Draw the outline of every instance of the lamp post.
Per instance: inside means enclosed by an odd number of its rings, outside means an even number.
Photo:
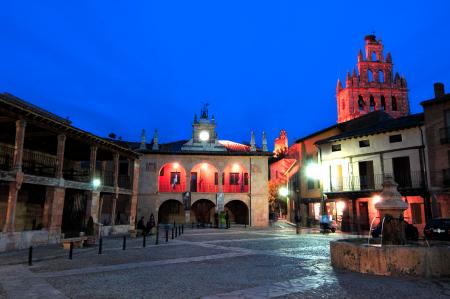
[[[289,193],[289,191],[287,187],[285,186],[283,186],[279,188],[278,193],[280,196],[285,198],[286,200],[286,208],[287,206],[287,201]],[[281,211],[280,212],[281,214]]]

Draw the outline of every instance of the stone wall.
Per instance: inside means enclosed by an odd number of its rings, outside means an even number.
[[[363,273],[387,276],[401,276],[405,275],[423,277],[435,277],[450,276],[450,250],[448,246],[423,247],[415,246],[367,246],[343,240],[330,242],[331,263],[334,268],[348,270],[356,272]]]

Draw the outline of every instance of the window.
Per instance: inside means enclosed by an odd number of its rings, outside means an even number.
[[[384,96],[381,96],[381,107],[380,107],[382,111],[385,111],[386,109],[386,101]]]
[[[248,173],[244,173],[244,185],[248,185],[249,182],[249,178]]]
[[[397,135],[393,135],[389,136],[389,142],[392,143],[402,142],[402,135],[400,134],[395,134]]]
[[[335,144],[333,145],[332,146],[332,152],[341,151],[341,144]]]
[[[421,224],[422,222],[421,204],[419,203],[412,203],[410,204],[411,208],[412,224]]]
[[[375,111],[376,107],[376,104],[373,96],[371,94],[370,97],[370,111]]]
[[[358,106],[360,111],[363,111],[364,109],[365,104],[362,95],[359,95],[358,98]]]
[[[230,173],[229,182],[230,185],[239,185],[239,173]]]
[[[370,141],[368,140],[360,140],[359,143],[359,147],[369,147],[370,145]]]
[[[368,82],[373,82],[373,74],[371,70],[368,70]]]
[[[371,60],[373,61],[377,61],[377,56],[375,51],[373,51],[371,55]]]
[[[222,173],[222,185],[226,184],[225,183],[225,173]]]
[[[382,70],[379,70],[378,73],[379,81],[380,83],[384,83],[385,79],[384,78],[384,74]]]
[[[170,181],[172,185],[180,185],[180,172],[171,172],[170,175]]]
[[[217,185],[218,185],[218,179],[219,181],[218,174],[216,171],[214,174],[214,184]]]
[[[397,111],[397,101],[395,97],[396,96],[392,96],[391,101],[392,111]]]

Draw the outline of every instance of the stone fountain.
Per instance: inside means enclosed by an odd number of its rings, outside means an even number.
[[[381,199],[375,206],[379,213],[380,219],[382,223],[382,245],[406,245],[406,224],[403,218],[403,212],[408,208],[408,204],[404,201],[402,199],[401,195],[397,189],[398,184],[394,180],[392,176],[389,175],[384,178],[383,186],[383,190],[380,195]]]
[[[408,204],[403,200],[397,189],[397,185],[391,176],[385,176],[383,184],[383,190],[380,195],[381,199],[375,206],[379,213],[380,219],[382,226],[382,238],[380,244],[368,245],[366,238],[356,238],[333,241],[330,242],[331,263],[334,268],[348,270],[356,272],[388,276],[393,275],[403,275],[425,277],[433,277],[450,276],[450,248],[448,244],[439,244],[430,247],[427,242],[421,242],[407,243],[406,236],[406,224],[403,219],[403,212],[408,208]]]

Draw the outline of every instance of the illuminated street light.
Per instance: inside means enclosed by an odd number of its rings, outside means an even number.
[[[375,195],[374,197],[373,195],[372,202],[374,205],[379,202],[381,201],[381,196],[377,195]]]
[[[92,184],[94,188],[98,188],[101,184],[101,180],[97,178],[95,178],[94,180],[93,178]]]
[[[285,197],[289,195],[289,192],[287,188],[285,187],[280,187],[278,191],[279,195]]]
[[[306,166],[306,176],[313,179],[320,179],[321,177],[320,167],[319,165],[314,163],[311,163]]]

